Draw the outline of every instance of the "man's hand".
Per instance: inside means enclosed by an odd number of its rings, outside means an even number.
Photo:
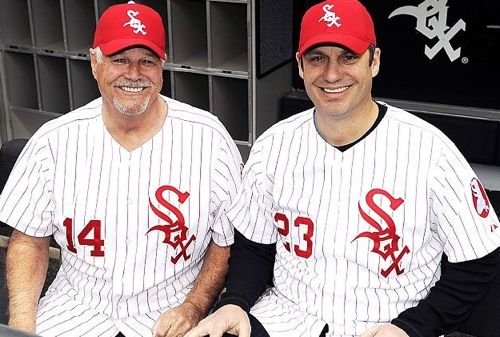
[[[398,327],[392,324],[385,324],[381,325],[375,326],[369,329],[359,336],[362,337],[410,337],[406,334],[407,333]]]
[[[168,310],[159,317],[153,328],[153,337],[181,337],[198,323],[204,314],[192,303],[187,301],[178,306]]]
[[[242,337],[250,337],[250,332],[251,330],[249,318],[246,312],[238,306],[229,304],[223,306],[214,313],[199,322],[198,326],[189,331],[184,337],[201,337],[207,335],[211,337],[221,337],[225,332]]]

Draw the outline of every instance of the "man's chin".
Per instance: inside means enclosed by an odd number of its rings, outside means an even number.
[[[114,106],[117,111],[126,116],[133,117],[142,115],[146,110],[148,105],[147,106],[147,102],[140,104],[135,103],[133,104],[124,104],[116,100],[114,102]]]

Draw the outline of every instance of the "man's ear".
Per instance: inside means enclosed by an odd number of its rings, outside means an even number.
[[[299,53],[297,52],[295,56],[296,56],[297,63],[298,67],[298,71],[301,78],[303,78],[303,67],[302,58],[299,58]]]
[[[380,48],[375,48],[373,59],[371,66],[372,72],[372,77],[376,77],[379,72],[380,66],[380,62],[381,52]]]
[[[96,54],[94,49],[90,48],[89,51],[90,58],[91,64],[91,68],[93,76],[97,81],[96,73],[97,64],[97,62],[98,64]]]

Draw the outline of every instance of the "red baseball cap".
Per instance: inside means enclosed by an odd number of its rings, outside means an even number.
[[[142,46],[151,50],[162,59],[166,59],[165,46],[165,31],[162,18],[156,11],[146,5],[137,4],[133,1],[130,1],[126,4],[121,4],[110,6],[101,16],[97,24],[94,36],[93,48],[99,47],[102,51],[104,55],[110,55],[133,46]]]
[[[376,40],[373,21],[370,15],[364,6],[358,0],[328,0],[315,5],[306,11],[303,17],[301,27],[298,54],[299,59],[305,51],[316,45],[329,43],[334,44],[338,44],[347,48],[357,54],[362,54],[367,50],[370,44],[376,45]]]

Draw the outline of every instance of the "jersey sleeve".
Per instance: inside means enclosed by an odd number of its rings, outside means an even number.
[[[212,173],[210,207],[211,212],[214,220],[211,226],[212,230],[212,238],[217,245],[222,246],[226,246],[231,245],[234,241],[234,231],[232,226],[225,215],[229,206],[235,198],[239,186],[241,182],[241,169],[243,165],[240,153],[232,139],[227,136],[227,139],[221,139],[219,148],[216,149],[216,155],[214,168]]]
[[[52,185],[51,172],[53,172],[53,159],[48,143],[41,141],[34,136],[30,139],[21,153],[9,176],[9,177],[0,197],[0,220],[12,227],[28,235],[38,237],[43,237],[50,236],[53,232],[53,218],[54,204],[52,196]]]
[[[432,224],[437,224],[437,232],[444,244],[444,249],[451,262],[461,262],[480,258],[495,250],[500,244],[500,231],[498,218],[479,179],[465,159],[456,148],[444,146],[440,157],[434,170],[434,174],[429,184],[430,188],[430,209],[429,216]]]
[[[278,233],[273,218],[272,180],[266,173],[265,165],[261,158],[265,157],[263,154],[263,147],[261,143],[256,143],[253,147],[243,172],[242,184],[238,192],[236,199],[227,214],[229,220],[238,231],[248,239],[258,243],[268,244],[275,243],[278,238]]]

